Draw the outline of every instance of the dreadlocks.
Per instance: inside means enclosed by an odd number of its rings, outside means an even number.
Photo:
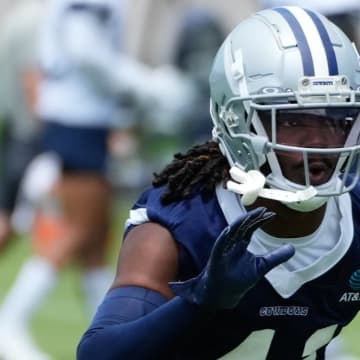
[[[196,145],[188,150],[185,154],[179,153],[175,154],[172,162],[165,167],[163,171],[158,174],[154,173],[153,186],[158,187],[167,184],[167,187],[162,196],[162,203],[167,204],[189,197],[195,187],[201,191],[213,191],[219,182],[225,183],[229,177],[228,173],[229,165],[226,159],[222,154],[216,141],[209,141],[200,145]]]

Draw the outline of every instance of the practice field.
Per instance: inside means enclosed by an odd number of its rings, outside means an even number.
[[[344,329],[343,335],[346,343],[345,345],[354,356],[358,359],[360,359],[360,340],[359,342],[360,336],[360,313],[359,313],[356,320],[355,321],[351,323],[351,325]]]
[[[89,322],[82,299],[78,280],[79,274],[76,268],[66,270],[61,276],[59,284],[51,295],[41,307],[41,310],[34,320],[32,328],[34,336],[43,349],[52,355],[55,360],[75,360],[75,349],[81,335],[86,328]],[[30,253],[30,243],[25,239],[20,238],[13,242],[13,243],[6,253],[0,256],[0,300],[2,299],[10,285],[16,276],[17,272],[23,261]],[[344,332],[346,345],[349,350],[360,359],[360,313],[358,319],[349,327]],[[114,250],[110,262],[115,263],[120,241],[116,240],[113,246]]]
[[[50,354],[57,360],[71,360],[75,359],[75,349],[79,338],[89,322],[81,296],[78,279],[79,274],[75,268],[64,271],[60,278],[59,284],[41,306],[40,310],[34,319],[32,328],[33,330],[33,336],[39,344],[41,348]],[[17,274],[19,268],[30,252],[30,245],[26,239],[18,239],[5,254],[0,256],[0,298],[2,300],[7,290]]]
[[[42,349],[53,356],[54,360],[75,360],[75,355],[76,347],[81,336],[88,326],[91,319],[87,313],[80,286],[80,272],[76,267],[72,267],[65,270],[60,276],[59,282],[51,294],[41,306],[32,323],[32,335]],[[0,300],[1,302],[16,276],[22,264],[31,253],[31,245],[30,240],[26,237],[20,237],[13,240],[4,254],[0,254]],[[114,238],[109,256],[109,262],[113,267],[115,272],[115,265],[120,246],[120,242],[124,220],[126,215],[118,209],[115,209],[116,219],[113,226]]]

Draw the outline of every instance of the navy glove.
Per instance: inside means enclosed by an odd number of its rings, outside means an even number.
[[[236,307],[241,299],[265,274],[278,265],[286,261],[294,255],[295,251],[294,247],[290,244],[284,245],[262,256],[256,256],[247,251],[247,247],[253,232],[265,222],[275,215],[273,212],[268,212],[266,208],[261,207],[255,209],[240,217],[233,223],[224,229],[217,239],[212,250],[207,264],[201,273],[196,277],[184,282],[178,282],[170,283],[170,286],[175,294],[186,299],[188,301],[199,305],[210,310],[230,309]]]

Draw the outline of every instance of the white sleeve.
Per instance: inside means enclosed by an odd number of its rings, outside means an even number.
[[[164,67],[155,70],[131,57],[124,54],[114,43],[114,36],[118,30],[109,28],[110,24],[97,18],[92,11],[75,11],[70,8],[58,18],[62,25],[57,25],[57,35],[49,42],[53,47],[55,41],[57,49],[52,52],[58,57],[64,59],[64,64],[65,71],[76,71],[85,75],[98,91],[119,97],[127,95],[135,99],[139,105],[145,108],[154,108],[169,112],[177,111],[184,98],[190,97],[191,89],[189,89],[188,82],[183,80],[182,77]],[[59,30],[61,27],[61,35]]]
[[[95,16],[85,11],[78,11],[73,13],[69,11],[64,20],[63,32],[62,36],[63,48],[70,60],[73,67],[79,71],[86,73],[87,77],[99,87],[106,91],[113,93],[117,93],[129,87],[128,80],[124,77],[119,81],[118,69],[119,69],[121,62],[120,50],[113,46],[108,29],[102,26],[102,22],[97,20]]]

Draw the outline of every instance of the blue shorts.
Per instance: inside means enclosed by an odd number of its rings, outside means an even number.
[[[50,151],[56,153],[61,159],[64,172],[65,171],[87,172],[104,173],[106,167],[107,153],[108,155],[107,140],[109,128],[80,127],[63,125],[52,121],[43,121],[43,126],[41,146],[42,151]]]

